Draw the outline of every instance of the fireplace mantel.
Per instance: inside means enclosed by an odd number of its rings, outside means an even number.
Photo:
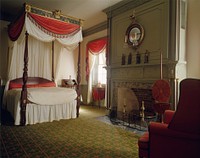
[[[133,64],[121,65],[117,64],[113,64],[110,66],[104,67],[107,69],[116,69],[131,68],[144,67],[142,68],[149,67],[155,67],[160,66],[160,62],[159,60],[156,60],[152,62],[151,60],[151,63],[145,63],[135,64],[131,63]],[[177,63],[177,61],[174,61],[164,60],[162,64],[165,66],[165,65],[169,67],[169,66],[171,67],[175,67],[175,66]]]

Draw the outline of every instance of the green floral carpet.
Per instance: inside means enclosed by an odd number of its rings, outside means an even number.
[[[87,106],[82,106],[80,112],[80,117],[75,119],[56,121],[51,122],[25,126],[24,127],[1,124],[1,153],[0,157],[8,157],[13,158],[17,157],[22,158],[86,158],[138,158],[138,148],[137,144],[138,136],[132,132],[104,123],[95,118],[105,115],[106,110],[102,108],[91,107]]]

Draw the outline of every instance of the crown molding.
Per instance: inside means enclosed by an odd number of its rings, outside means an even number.
[[[107,21],[105,21],[103,22],[98,24],[92,27],[90,27],[90,28],[83,31],[83,37],[89,36],[90,35],[101,31],[107,29]]]
[[[137,7],[152,0],[133,0],[135,1],[131,0],[124,0],[126,1],[122,1],[114,5],[103,10],[103,13],[104,11],[107,15],[109,19],[110,18],[118,15],[126,11]]]

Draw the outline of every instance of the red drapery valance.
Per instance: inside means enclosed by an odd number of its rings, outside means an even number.
[[[40,26],[47,31],[48,31],[55,34],[62,35],[66,35],[77,32],[80,28],[80,26],[75,24],[68,23],[54,19],[40,16],[41,15],[37,15],[35,14],[29,13],[28,15],[37,26],[39,25]]]
[[[105,49],[107,49],[107,39],[108,41],[107,37],[105,37],[100,39],[99,39],[89,42],[86,47],[86,80],[88,81],[90,71],[89,68],[89,53],[91,53],[95,55],[95,54],[99,54],[100,53]],[[107,53],[107,50],[106,51]]]
[[[63,38],[64,37],[75,33],[80,30],[80,26],[75,24],[65,22],[50,18],[30,13],[27,13],[29,18],[30,18],[33,23],[46,33],[56,37],[58,37],[56,36],[62,37],[58,35],[63,35]],[[11,40],[13,41],[17,40],[20,35],[24,25],[26,13],[24,12],[17,21],[11,24],[8,28],[8,34]]]
[[[89,51],[93,54],[97,54],[101,53],[101,52],[106,46],[107,42],[107,38],[101,38],[103,39],[98,39],[90,42],[87,44],[87,54],[89,54],[89,53],[88,50]]]
[[[11,25],[8,26],[8,33],[9,37],[12,41],[16,41],[20,35],[24,25],[25,19],[25,14],[24,12],[16,22],[11,24]]]

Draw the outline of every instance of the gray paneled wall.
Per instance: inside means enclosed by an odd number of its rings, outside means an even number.
[[[129,1],[129,6],[134,6],[131,8],[129,8],[125,11],[121,12],[115,7],[114,9],[106,10],[111,22],[110,28],[111,32],[110,49],[110,64],[108,67],[110,74],[108,78],[110,82],[109,86],[110,106],[116,106],[115,103],[116,102],[113,96],[113,92],[115,88],[113,84],[116,80],[136,82],[134,83],[142,82],[153,83],[161,77],[160,73],[161,69],[160,63],[161,61],[161,51],[162,53],[162,57],[163,67],[162,65],[163,78],[169,80],[173,92],[176,87],[175,83],[176,71],[176,67],[177,61],[174,60],[175,52],[175,47],[170,44],[171,39],[176,37],[171,35],[176,33],[170,31],[174,30],[175,24],[170,18],[171,16],[175,16],[175,12],[169,9],[175,8],[170,6],[175,4],[169,1],[171,0],[146,0],[140,5],[133,4],[139,1]],[[125,36],[126,30],[131,23],[130,17],[135,9],[136,21],[143,26],[145,32],[144,39],[141,45],[135,50],[125,44]],[[149,62],[144,64],[144,56],[147,49],[149,52]],[[141,60],[140,64],[136,64],[136,53],[139,52],[141,56]],[[125,54],[126,58],[126,65],[121,65],[122,54]],[[128,65],[127,60],[129,53],[132,53],[132,63]],[[171,97],[172,103],[174,100],[174,96]],[[123,11],[123,7],[118,7],[121,8]]]

